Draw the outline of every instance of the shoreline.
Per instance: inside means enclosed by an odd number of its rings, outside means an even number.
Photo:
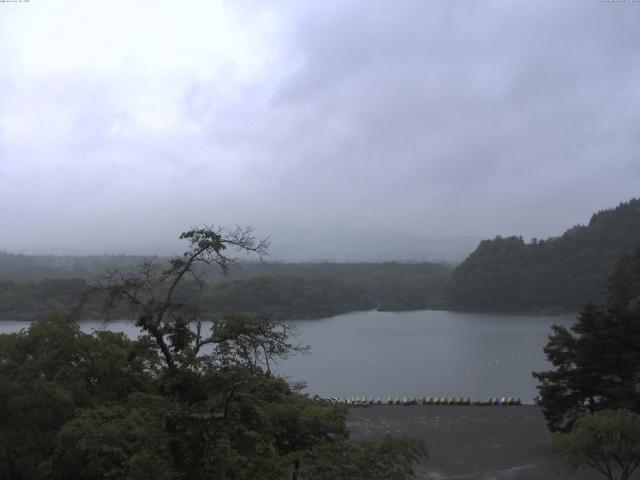
[[[380,438],[386,435],[419,437],[425,441],[429,455],[416,468],[416,479],[423,480],[566,480],[572,479],[597,480],[602,478],[596,471],[583,470],[573,476],[559,470],[559,457],[552,447],[551,435],[547,429],[541,410],[538,406],[525,405],[511,408],[479,408],[475,406],[434,406],[392,407],[384,405],[375,405],[368,408],[350,408],[347,417],[347,424],[352,440],[363,440]],[[638,473],[631,478],[640,478]]]
[[[243,312],[249,315],[269,315],[280,320],[293,322],[325,319],[363,312],[398,313],[421,312],[447,312],[469,314],[506,315],[540,317],[578,316],[578,312],[571,310],[535,310],[501,309],[497,308],[492,310],[478,309],[469,309],[451,306],[428,307],[416,309],[410,308],[386,309],[379,306],[367,309],[345,310],[340,309],[321,311],[309,311],[296,313],[286,312],[281,312],[273,314],[267,314],[259,312]],[[32,322],[52,315],[65,314],[70,312],[57,311],[29,313],[16,311],[0,313],[0,322]],[[202,314],[213,318],[232,314],[231,312],[210,312]],[[79,322],[89,322],[96,320],[83,316]]]

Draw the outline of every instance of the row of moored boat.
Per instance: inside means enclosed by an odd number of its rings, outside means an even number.
[[[353,406],[386,405],[402,405],[406,406],[417,405],[467,405],[490,406],[518,406],[522,404],[520,398],[516,397],[490,397],[483,400],[472,400],[468,397],[387,397],[386,401],[379,397],[363,397],[333,397],[328,399],[328,403],[339,404],[345,404]]]

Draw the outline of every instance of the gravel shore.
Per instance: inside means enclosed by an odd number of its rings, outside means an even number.
[[[390,406],[383,405],[364,408],[351,408],[348,417],[348,425],[353,439],[373,439],[389,434],[397,436],[404,435],[422,438],[427,444],[429,455],[417,468],[418,479],[441,480],[541,480],[568,479],[595,480],[605,478],[597,473],[585,470],[573,476],[558,471],[559,461],[551,446],[551,437],[547,429],[540,409],[535,406],[503,407],[456,406]],[[637,471],[633,479],[640,479]]]

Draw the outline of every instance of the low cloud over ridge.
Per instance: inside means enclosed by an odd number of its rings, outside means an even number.
[[[61,251],[86,253],[171,250],[177,233],[191,224],[254,224],[258,232],[272,236],[276,252],[304,252],[312,237],[319,246],[343,237],[348,252],[366,237],[373,256],[389,257],[387,240],[395,236],[428,239],[518,234],[541,237],[560,233],[574,223],[587,221],[592,212],[638,195],[640,180],[640,71],[639,32],[640,4],[596,2],[357,2],[274,3],[252,2],[104,2],[100,4],[61,1],[0,6],[0,200],[0,249],[31,252]],[[330,258],[333,251],[320,248],[318,256]]]

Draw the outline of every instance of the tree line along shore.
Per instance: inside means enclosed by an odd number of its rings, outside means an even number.
[[[640,199],[633,199],[614,208],[595,213],[587,225],[574,226],[558,237],[527,242],[521,237],[499,237],[484,241],[459,265],[433,262],[323,263],[242,262],[226,276],[214,268],[203,268],[200,279],[207,284],[203,290],[196,281],[184,281],[177,294],[210,315],[233,313],[269,314],[284,319],[320,318],[358,310],[377,309],[391,311],[433,309],[513,311],[548,314],[577,311],[583,304],[604,302],[606,279],[612,273],[616,260],[640,244]],[[125,270],[142,261],[142,256],[27,256],[0,252],[0,319],[27,320],[65,311],[90,284],[92,279],[111,270]],[[97,305],[86,304],[85,314],[95,318],[99,313]],[[160,263],[169,261],[159,257]]]

